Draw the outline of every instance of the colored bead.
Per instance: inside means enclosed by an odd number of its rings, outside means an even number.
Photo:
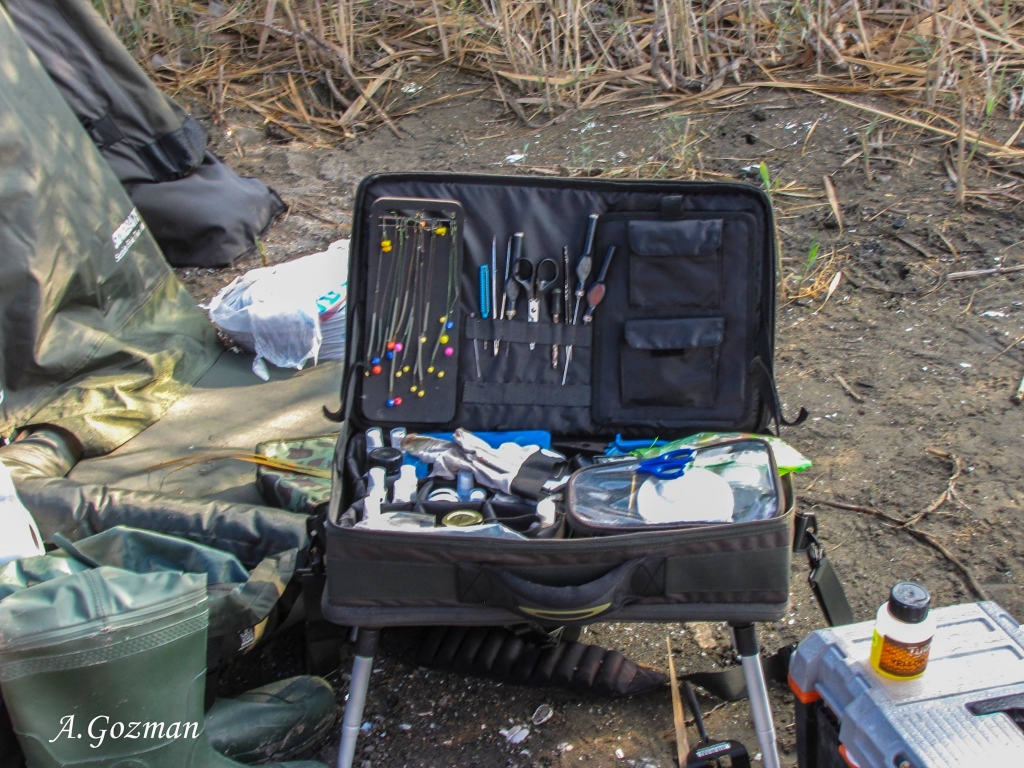
[[[445,324],[445,328],[449,330],[453,329],[454,327],[454,322],[452,321],[447,321]]]
[[[385,253],[389,253],[392,249],[392,244],[391,240],[381,240],[381,250]]]
[[[371,363],[373,365],[379,365],[381,361],[381,357],[376,357],[372,358]]]
[[[386,345],[386,349],[390,351],[390,350],[394,350],[396,347],[396,343],[393,341],[388,341]]]
[[[388,360],[392,360],[394,357],[394,352],[389,350],[385,354],[385,358]]]
[[[422,389],[417,392],[418,397],[423,397],[425,394],[424,389],[423,391]]]
[[[400,397],[395,397],[394,400],[394,404],[399,407],[402,403],[402,398]]]
[[[428,340],[426,336],[424,335],[419,337],[419,342],[422,344],[426,344]]]
[[[442,334],[439,339],[440,343],[445,344],[449,343],[449,336],[446,334]]]
[[[430,374],[431,374],[435,371],[434,366],[429,366],[427,369],[427,373]]]
[[[407,365],[402,368],[403,372],[408,373],[410,370],[410,366]]]
[[[403,374],[404,373],[400,370],[395,373],[395,377],[397,378],[401,378]]]
[[[442,370],[443,371],[438,371],[437,376],[439,378],[443,378],[445,374],[446,373]]]
[[[444,237],[447,233],[447,227],[442,225],[437,227],[434,231],[435,234]]]
[[[447,321],[447,317],[446,315],[440,317],[439,320],[440,323],[446,323]]]
[[[415,392],[417,391],[417,387],[418,386],[414,385],[410,387],[410,392]]]
[[[382,371],[382,367],[378,364],[379,365],[374,365],[371,370],[374,375],[379,375]]]
[[[445,356],[449,357],[453,356],[455,350],[451,347],[446,347],[444,351]]]
[[[403,348],[404,348],[402,343],[401,342],[397,342],[394,346],[394,351],[399,352],[401,352]]]
[[[391,398],[393,399],[388,399],[386,402],[386,407],[391,408],[395,407],[396,403],[395,399]]]

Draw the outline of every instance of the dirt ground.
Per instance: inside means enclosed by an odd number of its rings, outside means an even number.
[[[796,482],[802,506],[836,501],[859,510],[816,504],[825,543],[859,620],[869,620],[895,580],[912,579],[929,586],[938,606],[979,599],[968,578],[1018,618],[1024,617],[1024,536],[1020,525],[1024,496],[1024,408],[1009,401],[1024,372],[1024,272],[946,281],[949,272],[1019,265],[1024,248],[1024,214],[1010,197],[970,197],[964,209],[955,203],[945,141],[816,96],[772,91],[690,115],[628,113],[642,102],[604,113],[571,113],[534,129],[511,119],[483,83],[444,75],[409,85],[409,114],[395,119],[401,138],[384,128],[330,148],[292,142],[249,115],[228,113],[226,126],[210,124],[214,149],[242,174],[258,176],[277,189],[292,209],[263,239],[271,263],[310,253],[348,234],[355,187],[370,172],[421,170],[502,173],[568,173],[588,169],[663,168],[663,176],[686,176],[691,168],[760,185],[757,165],[764,160],[771,174],[788,286],[778,310],[776,364],[780,392],[788,413],[806,406],[811,418],[782,435],[815,462]],[[379,766],[673,766],[672,711],[668,689],[627,700],[596,699],[556,690],[523,689],[415,668],[385,654],[376,663],[356,764]],[[586,629],[583,639],[622,651],[638,661],[666,670],[665,635],[670,634],[681,671],[705,670],[734,663],[724,627],[605,624]],[[760,632],[767,651],[797,640],[825,624],[806,585],[806,562],[794,558],[792,603],[787,619]],[[745,705],[730,703],[705,715],[711,735],[738,739],[758,752]],[[792,705],[787,689],[775,685],[771,692],[784,765],[796,765]],[[260,260],[251,255],[227,271],[178,270],[181,277],[201,300]],[[517,746],[508,744],[498,730],[527,721],[542,702],[554,707],[554,717]],[[928,512],[915,526],[952,556],[863,510],[871,508],[901,519]],[[843,228],[837,227],[823,188],[824,175],[831,176],[842,208]],[[789,298],[810,286],[827,286],[838,269],[842,274],[832,296]],[[994,190],[1007,179],[975,171],[967,188]],[[1008,137],[1014,130],[995,120],[989,131]],[[333,762],[336,745],[326,745],[319,759]],[[343,702],[347,671],[334,677]],[[804,269],[815,240],[821,255]],[[263,660],[282,657],[269,645]],[[706,713],[716,702],[702,699]]]

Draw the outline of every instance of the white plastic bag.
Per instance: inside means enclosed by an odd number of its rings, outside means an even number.
[[[0,565],[21,558],[45,554],[41,536],[31,513],[24,507],[19,498],[7,467],[0,461]]]
[[[237,278],[213,298],[208,308],[210,320],[238,345],[255,354],[252,371],[263,380],[269,379],[266,362],[281,367],[301,369],[309,361],[344,358],[344,330],[349,240],[340,240],[331,244],[327,251],[273,266],[254,269]]]

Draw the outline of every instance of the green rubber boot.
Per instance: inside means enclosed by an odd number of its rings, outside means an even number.
[[[337,712],[333,689],[324,679],[310,676],[301,676],[279,681],[247,692],[233,699],[218,698],[206,714],[205,721],[210,744],[217,752],[243,763],[259,763],[284,760],[290,757],[308,755],[325,740],[335,724]]]
[[[240,768],[240,764],[215,752],[208,742],[203,711],[208,612],[205,574],[166,572],[137,574],[108,566],[60,577],[17,592],[0,602],[0,687],[29,768],[112,768]],[[324,768],[320,763],[284,763],[290,768]]]

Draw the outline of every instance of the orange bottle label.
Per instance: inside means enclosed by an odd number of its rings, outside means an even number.
[[[930,651],[931,639],[916,643],[905,643],[879,634],[877,630],[873,634],[871,654],[871,664],[879,672],[898,679],[910,679],[920,676],[926,668]]]

